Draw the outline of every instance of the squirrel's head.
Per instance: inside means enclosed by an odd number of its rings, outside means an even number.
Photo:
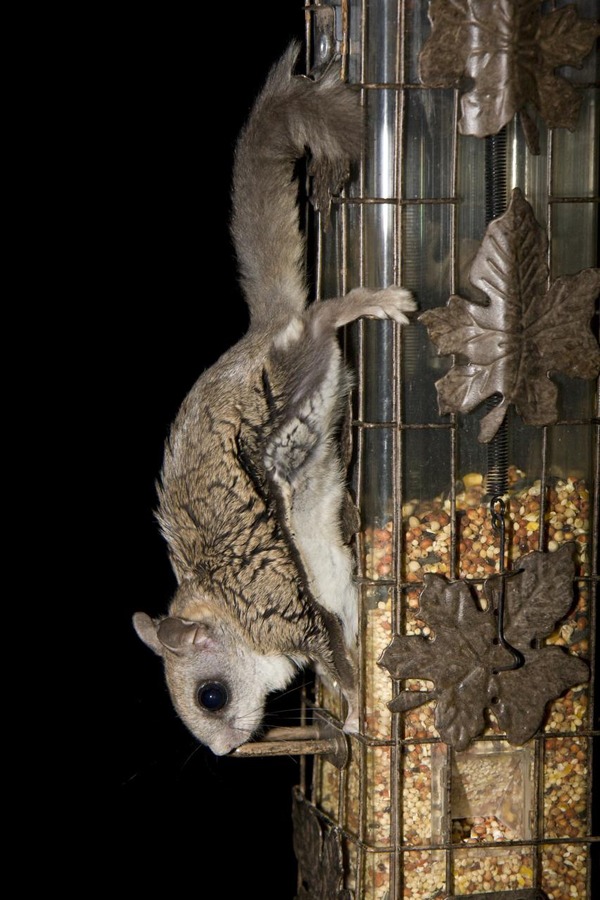
[[[134,613],[133,622],[136,632],[143,642],[163,659],[166,680],[172,701],[180,717],[195,737],[218,755],[225,755],[251,738],[261,726],[268,694],[286,687],[297,673],[297,666],[291,658],[283,655],[263,655],[253,648],[204,596],[194,604],[188,604],[185,615],[154,619],[142,612]]]

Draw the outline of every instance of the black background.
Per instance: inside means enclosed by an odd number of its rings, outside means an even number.
[[[130,24],[115,58],[107,60],[114,88],[106,98],[111,129],[105,141],[108,198],[114,207],[104,239],[106,268],[102,274],[108,294],[97,325],[103,336],[107,410],[105,467],[110,487],[104,502],[109,511],[105,561],[110,589],[110,641],[104,663],[114,675],[114,698],[109,711],[109,753],[115,767],[111,785],[116,796],[107,835],[110,859],[119,862],[118,883],[152,890],[164,883],[202,897],[234,897],[253,892],[263,900],[292,900],[296,890],[296,867],[292,843],[291,794],[300,777],[298,758],[242,760],[215,757],[196,742],[175,715],[165,690],[160,660],[137,639],[130,617],[138,608],[154,616],[165,612],[175,584],[154,516],[155,486],[168,426],[197,376],[246,331],[247,313],[238,285],[228,228],[231,169],[235,140],[267,72],[292,37],[304,38],[304,14],[301,1],[257,5],[205,5],[199,18],[157,9],[156,19]],[[298,700],[293,693],[282,708]]]

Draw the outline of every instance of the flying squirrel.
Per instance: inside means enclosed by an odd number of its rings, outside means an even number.
[[[234,157],[231,231],[251,323],[245,335],[200,376],[181,405],[166,442],[158,489],[157,517],[178,585],[166,616],[153,619],[144,612],[134,613],[134,626],[140,638],[163,659],[166,680],[174,707],[193,735],[217,755],[225,755],[260,732],[267,696],[288,686],[302,667],[311,667],[331,686],[339,686],[347,702],[344,731],[358,730],[357,673],[358,596],[352,552],[342,533],[342,511],[347,491],[339,444],[339,427],[353,382],[337,341],[337,329],[363,316],[408,323],[405,313],[416,308],[410,293],[396,285],[377,290],[358,287],[341,297],[309,303],[304,264],[304,239],[299,223],[295,164],[308,150],[315,205],[325,211],[349,173],[350,163],[360,156],[363,139],[363,116],[358,93],[341,80],[338,64],[330,65],[318,79],[293,74],[300,47],[295,40],[272,68],[239,137]]]

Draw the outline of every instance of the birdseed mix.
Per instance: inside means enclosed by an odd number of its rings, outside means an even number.
[[[493,527],[481,473],[468,473],[457,496],[456,569],[451,570],[452,532],[450,501],[442,496],[426,502],[410,501],[402,509],[402,549],[399,572],[393,520],[366,529],[362,535],[363,581],[363,630],[362,657],[364,717],[360,735],[351,740],[351,761],[343,773],[322,759],[317,763],[315,801],[321,811],[344,829],[350,877],[347,886],[364,900],[388,900],[391,883],[395,827],[402,843],[401,874],[395,876],[405,900],[440,900],[453,895],[541,887],[550,900],[571,900],[585,896],[588,859],[587,844],[570,842],[589,834],[588,783],[591,740],[581,733],[588,730],[588,685],[578,685],[548,704],[542,728],[543,740],[533,738],[520,748],[506,742],[491,711],[487,715],[485,732],[463,752],[456,752],[441,741],[434,723],[435,701],[430,701],[399,716],[399,742],[394,741],[392,715],[387,705],[398,691],[388,672],[376,663],[395,633],[393,598],[398,580],[401,584],[399,631],[428,637],[431,628],[416,615],[425,572],[472,582],[480,597],[483,580],[499,571],[500,539]],[[590,575],[588,547],[590,538],[589,495],[585,482],[576,478],[555,479],[546,493],[542,540],[540,544],[541,482],[527,483],[523,471],[510,467],[510,494],[506,496],[506,571],[510,571],[520,557],[535,550],[554,552],[567,541],[576,543],[576,579]],[[546,641],[587,659],[589,651],[590,594],[587,580],[576,580],[574,608]],[[431,690],[432,682],[408,678],[402,685],[409,690]],[[340,716],[339,699],[323,690],[322,704]],[[538,839],[558,839],[559,843],[538,843]],[[444,788],[451,774],[451,790]]]

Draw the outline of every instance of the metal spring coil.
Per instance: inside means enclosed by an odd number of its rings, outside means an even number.
[[[507,188],[507,162],[506,131],[504,127],[498,134],[486,137],[485,158],[485,172],[486,192],[485,196],[486,224],[503,214],[506,208]],[[508,439],[506,419],[504,419],[497,433],[487,446],[487,470],[486,487],[488,494],[501,495],[508,490]],[[489,412],[502,401],[497,393],[486,401],[486,408]]]

